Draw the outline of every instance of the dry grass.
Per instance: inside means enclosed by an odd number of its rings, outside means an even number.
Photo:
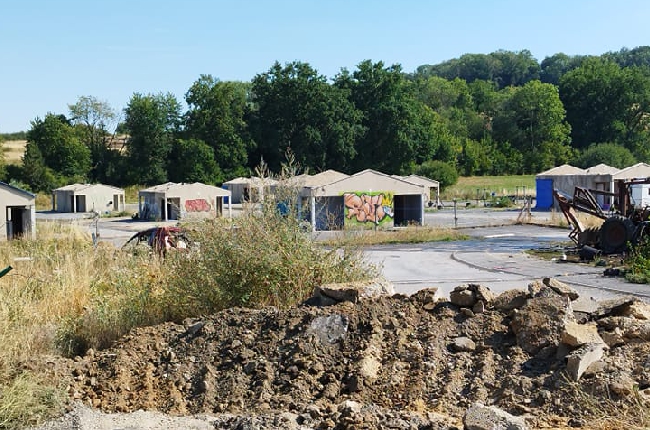
[[[578,414],[582,419],[584,424],[583,428],[598,430],[617,430],[621,429],[638,430],[650,428],[650,406],[647,401],[642,399],[639,392],[635,391],[624,398],[615,400],[606,394],[595,395],[591,393],[594,388],[583,386],[578,382],[571,381],[566,378],[561,390],[574,405],[578,405]]]
[[[22,164],[22,159],[25,149],[27,142],[26,140],[9,140],[7,141],[3,141],[1,145],[5,158],[5,162],[8,164]]]
[[[387,244],[436,242],[460,240],[465,240],[469,237],[451,228],[424,226],[408,226],[410,227],[396,228],[389,230],[379,230],[377,231],[365,229],[353,230],[347,230],[334,233],[332,238],[327,239],[323,241],[326,245],[354,244],[357,246],[365,246]]]
[[[56,353],[55,341],[60,322],[72,313],[81,313],[91,297],[91,287],[95,279],[102,276],[113,265],[112,252],[104,248],[93,249],[91,239],[73,226],[64,226],[53,223],[39,223],[37,233],[39,241],[25,240],[0,242],[0,266],[5,267],[10,265],[14,268],[0,280],[0,398],[0,428],[18,428],[38,421],[54,411],[64,396],[53,383],[49,383],[37,370],[25,371],[23,363],[37,363],[41,357]]]

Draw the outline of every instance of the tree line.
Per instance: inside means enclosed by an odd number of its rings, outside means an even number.
[[[221,81],[210,75],[200,75],[183,96],[186,107],[170,93],[133,94],[121,115],[107,103],[90,96],[79,97],[66,114],[49,113],[32,121],[22,166],[5,166],[4,179],[16,181],[34,191],[45,191],[72,182],[99,182],[121,186],[135,184],[149,185],[168,181],[218,184],[238,176],[248,176],[263,159],[271,171],[278,171],[289,150],[301,167],[313,173],[332,168],[349,174],[369,167],[390,174],[418,173],[450,184],[457,175],[533,174],[566,162],[585,167],[603,162],[621,168],[639,161],[650,161],[649,129],[650,111],[650,47],[646,46],[593,56],[552,55],[538,64],[529,51],[499,51],[489,54],[469,54],[435,65],[422,65],[413,73],[405,73],[400,66],[365,60],[354,70],[343,69],[330,80],[305,62],[277,63],[248,82]]]

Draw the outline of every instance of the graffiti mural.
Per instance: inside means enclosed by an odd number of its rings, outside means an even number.
[[[346,214],[346,219],[350,220],[354,220],[359,223],[368,223],[379,224],[383,222],[392,220],[393,216],[393,197],[391,193],[379,192],[375,193],[365,192],[343,194]]]
[[[211,208],[210,204],[204,199],[196,199],[192,200],[185,200],[185,208],[187,212],[210,212]]]

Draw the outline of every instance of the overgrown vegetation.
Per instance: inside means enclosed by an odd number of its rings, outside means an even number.
[[[83,353],[89,348],[103,348],[134,327],[207,314],[232,306],[254,307],[268,305],[287,307],[305,300],[316,284],[364,279],[378,275],[376,268],[365,262],[357,245],[343,243],[335,248],[326,248],[303,230],[297,213],[280,214],[270,198],[261,209],[247,211],[233,223],[228,220],[214,220],[191,223],[185,226],[194,241],[199,242],[198,252],[169,252],[164,260],[146,253],[134,255],[101,244],[93,249],[91,238],[71,225],[52,223],[38,223],[37,241],[23,240],[0,243],[0,264],[12,265],[13,269],[0,282],[0,393],[0,428],[19,428],[39,422],[58,410],[66,396],[55,380],[47,380],[43,358],[54,353],[72,356]],[[275,201],[291,202],[297,195],[294,190],[284,195],[278,190]],[[24,370],[28,361],[32,370]]]
[[[628,281],[636,283],[650,283],[650,241],[647,237],[631,248],[631,251],[625,261],[625,277]]]

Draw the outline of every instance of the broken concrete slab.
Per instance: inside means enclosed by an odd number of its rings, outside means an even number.
[[[384,296],[391,296],[395,293],[393,284],[383,278],[378,278],[368,281],[364,281],[327,284],[315,287],[313,297],[320,300],[321,298],[325,302],[329,302],[334,301],[334,303],[346,301],[354,303],[358,302],[359,300]]]
[[[591,343],[605,343],[598,333],[597,326],[594,324],[579,324],[573,321],[567,321],[565,325],[564,330],[561,335],[561,342],[572,347],[577,347]]]
[[[567,372],[574,381],[578,381],[586,370],[594,363],[599,361],[603,356],[604,351],[607,346],[603,343],[596,344],[590,344],[584,345],[567,356],[567,362],[566,366]]]
[[[575,290],[566,284],[554,278],[548,277],[542,279],[542,283],[546,286],[550,288],[558,294],[562,296],[567,297],[573,301],[578,299],[579,295],[576,290]]]

